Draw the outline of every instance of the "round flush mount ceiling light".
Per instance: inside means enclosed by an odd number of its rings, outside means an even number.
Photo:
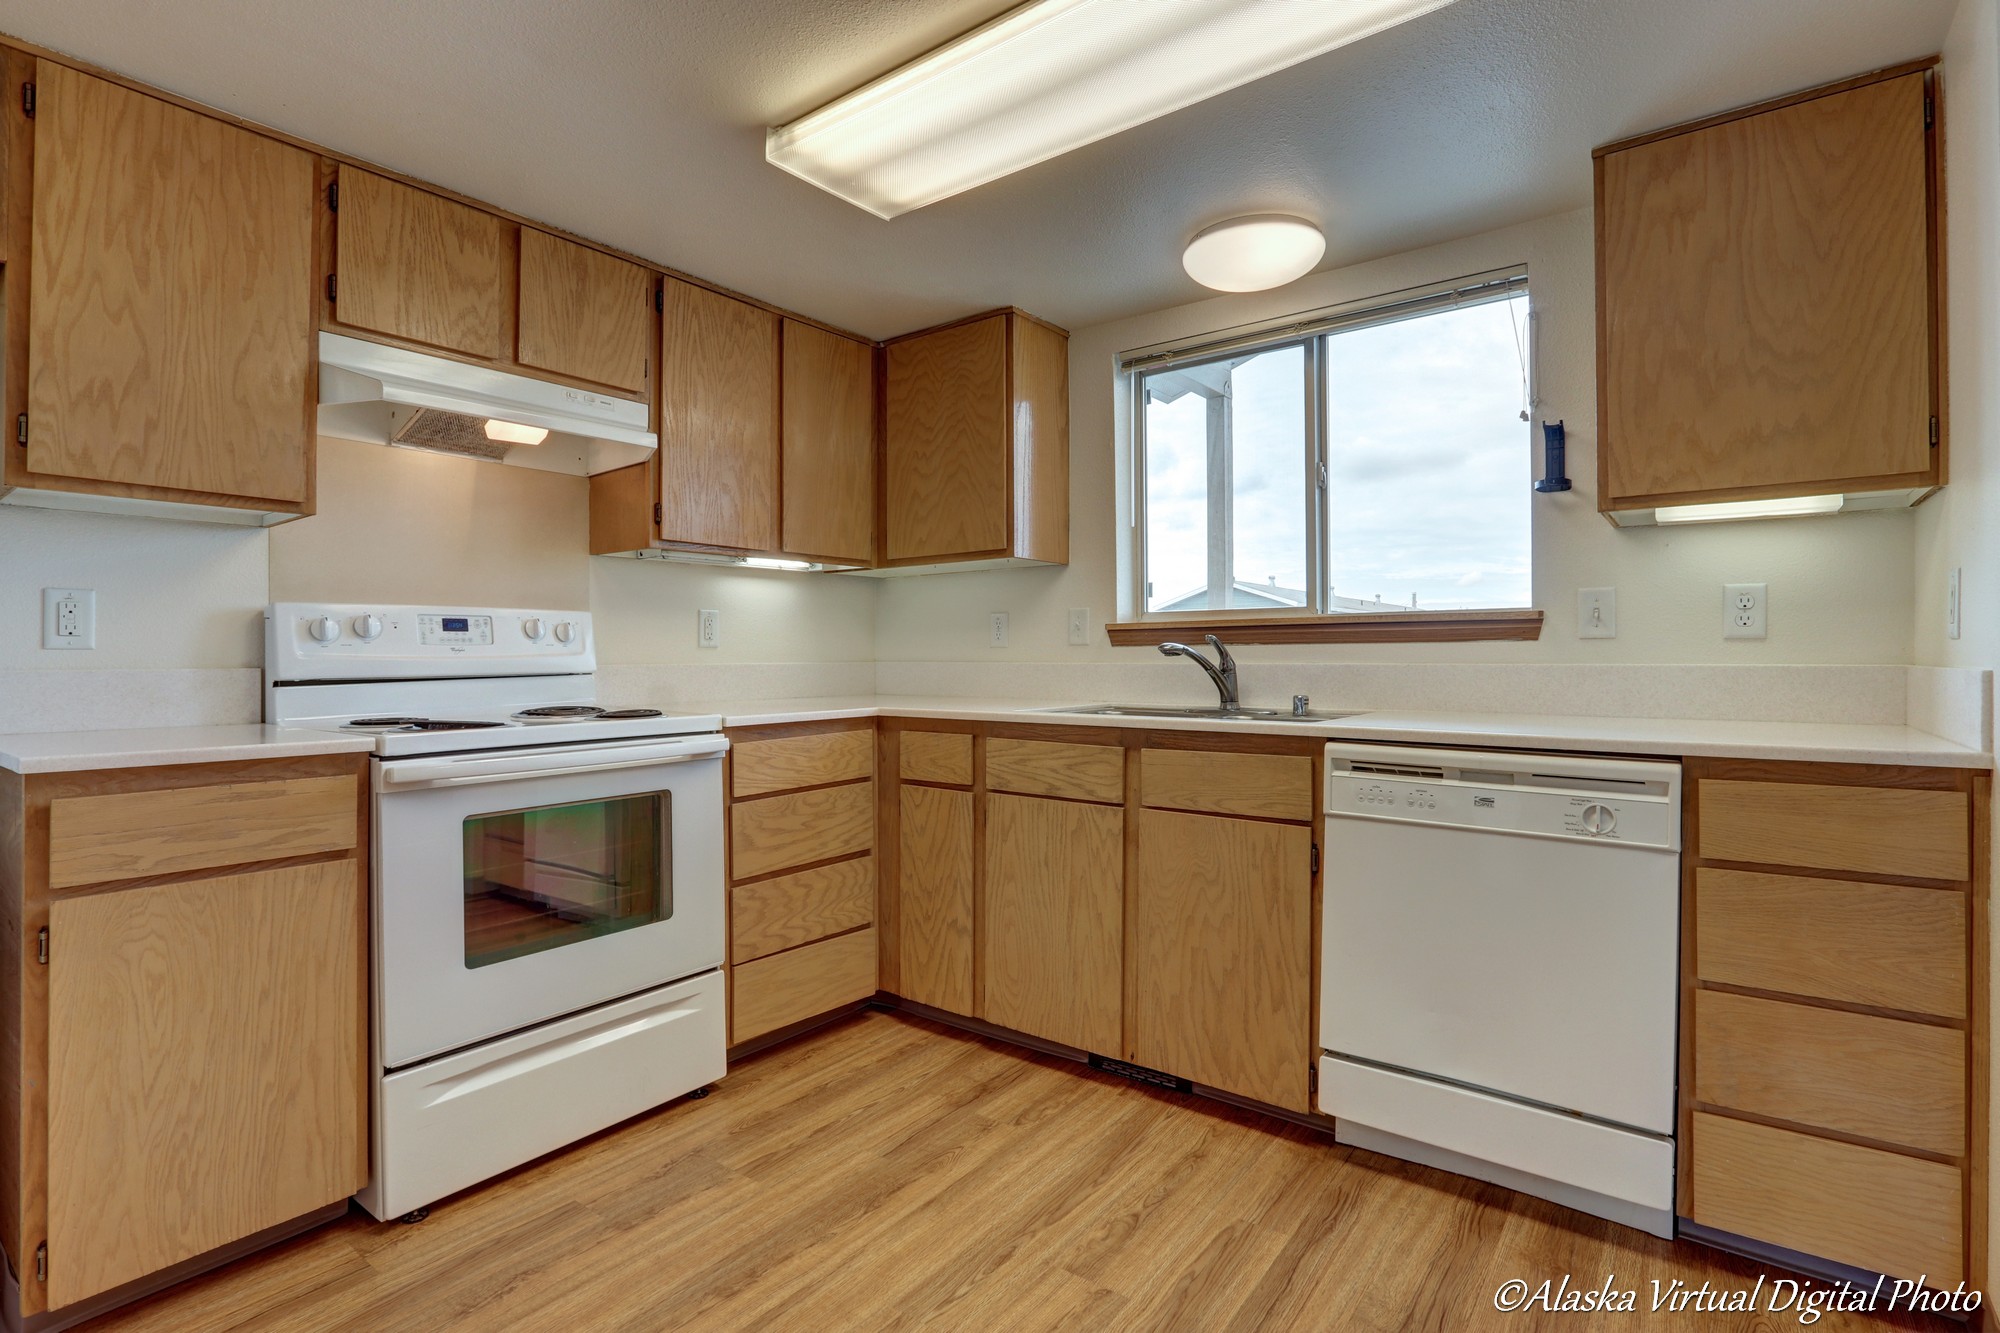
[[[1182,264],[1189,275],[1204,286],[1227,292],[1256,291],[1279,287],[1309,273],[1325,253],[1325,239],[1317,227],[1300,218],[1275,213],[1236,218],[1213,225],[1198,233],[1185,249]]]

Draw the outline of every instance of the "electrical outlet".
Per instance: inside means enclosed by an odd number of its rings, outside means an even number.
[[[1090,642],[1090,612],[1088,607],[1070,608],[1068,615],[1068,643],[1072,646],[1088,646]]]
[[[698,649],[715,649],[720,647],[720,614],[718,609],[703,609],[698,611]]]
[[[1008,645],[1009,617],[1007,612],[994,612],[990,616],[989,648],[1003,648]]]
[[[1580,588],[1577,592],[1577,636],[1586,639],[1608,639],[1617,637],[1616,588],[1603,587],[1599,588]]]
[[[1766,585],[1761,583],[1725,584],[1723,639],[1751,639],[1760,640],[1766,638],[1768,593]]]
[[[43,592],[42,645],[45,649],[70,650],[89,650],[95,648],[95,595],[93,590],[45,588]]]
[[[1961,637],[1962,602],[1961,595],[1961,569],[1956,567],[1949,571],[1947,583],[1946,618],[1946,633],[1948,638],[1955,640]]]

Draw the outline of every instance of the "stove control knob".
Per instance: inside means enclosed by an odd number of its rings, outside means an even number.
[[[1612,832],[1616,824],[1616,812],[1610,807],[1603,804],[1593,803],[1585,807],[1581,814],[1581,822],[1583,830],[1590,835],[1599,836]]]
[[[577,628],[573,622],[563,621],[557,623],[554,629],[554,635],[557,641],[563,644],[571,644],[577,637]]]
[[[530,642],[538,642],[542,640],[546,632],[546,628],[544,620],[538,617],[528,617],[521,622],[521,628],[524,635]]]
[[[373,614],[364,614],[353,619],[352,628],[355,635],[364,641],[371,641],[380,636],[383,630],[383,623],[380,617]]]
[[[329,616],[321,616],[309,622],[308,632],[315,641],[322,643],[328,643],[336,640],[341,636],[342,628],[339,621]]]

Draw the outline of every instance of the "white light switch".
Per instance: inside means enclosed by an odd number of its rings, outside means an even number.
[[[1946,611],[1946,632],[1949,639],[1957,640],[1961,637],[1962,602],[1961,595],[1961,568],[1955,567],[1948,572]]]
[[[1002,648],[1008,646],[1009,617],[1007,612],[995,612],[990,615],[989,647]]]
[[[43,592],[42,645],[45,649],[70,650],[89,650],[95,648],[95,599],[93,590],[45,588]]]
[[[1615,638],[1617,634],[1616,603],[1616,588],[1602,587],[1577,589],[1577,632],[1579,639]]]
[[[1758,583],[1725,585],[1723,639],[1765,639],[1766,635],[1768,592],[1766,584]]]
[[[698,612],[698,649],[715,649],[720,647],[720,614],[718,609],[703,609]]]
[[[1068,643],[1072,646],[1088,646],[1090,642],[1090,612],[1088,607],[1070,608],[1068,615]]]

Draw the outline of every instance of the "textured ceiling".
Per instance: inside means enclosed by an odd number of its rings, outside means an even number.
[[[1329,268],[1587,204],[1594,143],[1938,50],[1956,0],[1466,0],[1360,43],[892,222],[876,219],[764,163],[762,133],[1007,8],[1007,0],[46,0],[0,0],[1,30],[875,337],[1011,303],[1074,328],[1204,295],[1179,269],[1180,248],[1203,225],[1249,211],[1297,212],[1325,226]]]

